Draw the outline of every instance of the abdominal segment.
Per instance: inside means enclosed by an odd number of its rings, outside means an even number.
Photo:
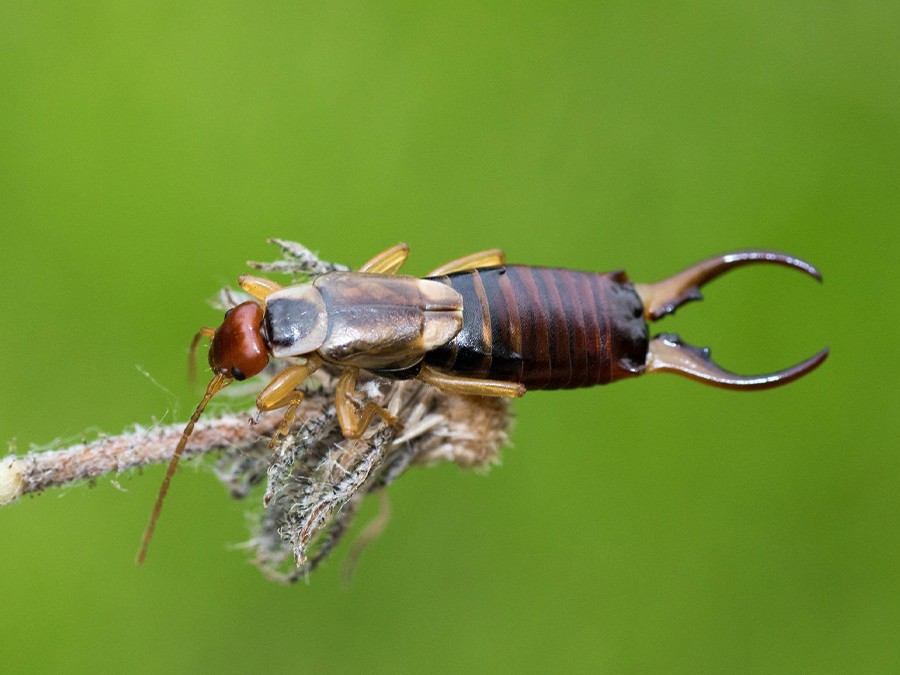
[[[637,375],[643,371],[647,353],[648,331],[643,315],[643,304],[623,272],[603,274],[537,267],[506,266],[460,272],[436,278],[456,290],[463,297],[463,327],[451,341],[427,354],[424,363],[442,371],[472,377],[524,383],[529,389],[552,389],[591,386]]]

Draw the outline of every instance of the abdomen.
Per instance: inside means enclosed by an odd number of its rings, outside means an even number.
[[[472,377],[524,383],[529,389],[550,389],[592,386],[639,374],[646,360],[648,333],[641,300],[623,272],[600,274],[550,268],[507,266],[461,272],[434,279],[449,285],[463,297],[463,327],[450,342],[425,354],[425,363],[441,371]]]

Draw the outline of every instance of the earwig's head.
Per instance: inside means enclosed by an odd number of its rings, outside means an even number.
[[[259,373],[267,366],[269,358],[267,347],[262,330],[262,325],[264,314],[263,309],[255,302],[249,300],[227,311],[222,324],[215,331],[209,350],[209,363],[215,374],[242,381]]]

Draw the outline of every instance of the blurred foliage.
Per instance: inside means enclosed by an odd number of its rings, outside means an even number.
[[[211,475],[184,467],[178,476],[146,568],[131,563],[163,469],[87,487],[50,493],[1,510],[4,672],[376,671],[889,672],[900,669],[896,511],[900,485],[895,347],[900,163],[900,7],[880,1],[651,4],[642,2],[368,4],[351,2],[73,3],[0,2],[0,340],[5,358],[0,434],[22,450],[187,416],[200,394],[185,383],[186,346],[197,327],[219,320],[204,300],[245,270],[244,260],[271,258],[266,237],[295,238],[329,258],[355,265],[400,240],[411,243],[414,274],[474,250],[502,245],[514,262],[603,270],[625,267],[635,280],[657,280],[709,254],[750,245],[781,249],[814,261],[826,275],[823,287],[786,270],[743,270],[709,287],[706,300],[659,325],[712,348],[723,365],[745,372],[783,367],[829,344],[833,355],[818,373],[787,388],[754,395],[726,393],[663,375],[586,391],[531,394],[518,404],[514,445],[487,478],[449,466],[413,472],[392,487],[393,523],[362,559],[350,589],[339,584],[341,551],[306,585],[284,588],[265,581],[230,544],[246,540],[245,505],[231,502]]]

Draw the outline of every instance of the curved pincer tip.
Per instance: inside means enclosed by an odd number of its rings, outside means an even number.
[[[710,258],[694,265],[663,281],[649,284],[635,284],[635,288],[644,305],[646,319],[655,321],[673,312],[681,305],[692,300],[701,300],[700,287],[719,276],[738,267],[754,264],[775,264],[794,268],[822,282],[822,275],[813,265],[799,258],[782,253],[767,250],[749,249],[724,254]]]
[[[710,385],[733,390],[757,390],[770,388],[787,384],[811,372],[824,362],[829,353],[829,349],[825,348],[813,356],[789,368],[763,375],[741,375],[725,370],[712,361],[709,349],[694,347],[683,342],[677,334],[661,334],[650,340],[645,372],[670,372]]]
[[[816,267],[804,260],[787,254],[765,250],[749,249],[725,254],[706,262],[718,263],[719,269],[710,276],[708,280],[734,267],[749,264],[766,263],[792,267],[807,274],[820,282],[824,279]]]

